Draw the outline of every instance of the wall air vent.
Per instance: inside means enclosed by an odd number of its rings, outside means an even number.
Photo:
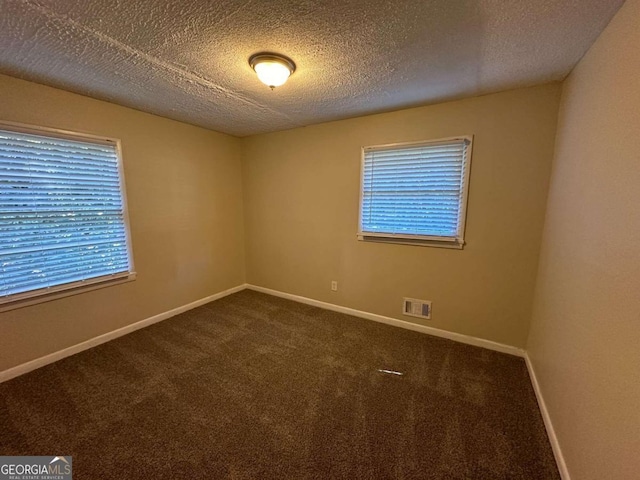
[[[431,319],[431,301],[420,300],[405,297],[403,303],[403,314],[406,315],[426,319]]]

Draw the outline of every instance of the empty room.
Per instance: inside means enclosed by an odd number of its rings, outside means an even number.
[[[640,476],[640,0],[209,1],[143,0],[0,0],[0,480],[201,479],[343,479],[632,480]]]

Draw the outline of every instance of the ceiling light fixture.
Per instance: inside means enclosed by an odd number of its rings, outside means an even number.
[[[273,90],[275,87],[283,85],[289,77],[295,71],[296,67],[293,61],[286,57],[281,55],[270,53],[259,53],[249,57],[249,64],[256,73],[259,79]]]

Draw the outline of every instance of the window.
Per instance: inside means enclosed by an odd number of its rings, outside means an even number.
[[[361,188],[359,239],[460,248],[464,245],[464,232],[472,140],[470,136],[435,141],[367,147],[363,148]]]
[[[100,283],[134,278],[129,235],[123,176],[118,141],[45,129],[0,124],[0,305],[82,287],[95,286]]]

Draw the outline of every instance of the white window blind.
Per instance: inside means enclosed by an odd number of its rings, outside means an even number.
[[[117,141],[90,140],[84,136],[64,135],[29,129],[6,129],[0,125],[0,304],[124,277],[132,275],[132,260],[130,255],[126,209],[123,193],[122,175]]]
[[[460,247],[465,243],[463,238],[470,163],[471,137],[465,137],[445,140],[388,146],[368,147],[363,148],[362,184],[360,214],[360,229],[358,233],[359,239],[390,240],[398,239],[409,243],[444,243]]]

